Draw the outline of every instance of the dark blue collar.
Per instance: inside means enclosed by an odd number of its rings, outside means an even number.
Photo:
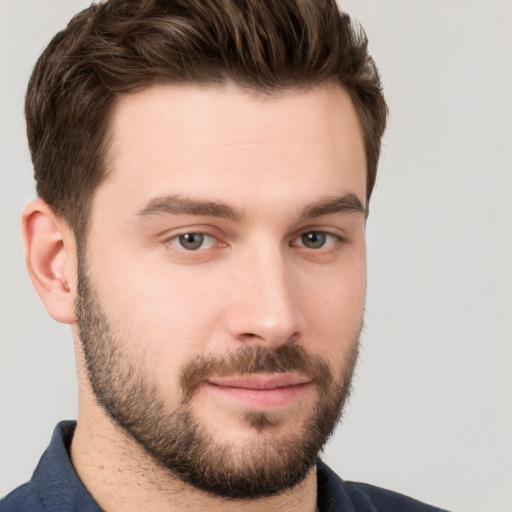
[[[72,439],[76,425],[76,421],[63,421],[58,424],[53,433],[50,445],[44,453],[32,477],[30,484],[38,499],[46,506],[43,510],[56,510],[74,512],[101,512],[102,510],[80,480],[72,465],[69,452]]]

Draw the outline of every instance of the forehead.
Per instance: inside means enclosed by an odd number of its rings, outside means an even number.
[[[284,142],[288,140],[290,134],[306,138],[305,142],[324,134],[318,131],[320,127],[329,131],[337,132],[341,126],[358,118],[349,95],[340,85],[329,83],[309,89],[290,89],[270,94],[256,93],[244,90],[231,83],[221,87],[190,85],[160,85],[152,86],[140,92],[121,95],[118,99],[113,116],[113,134],[127,136],[131,130],[130,122],[137,119],[155,123],[162,127],[162,120],[175,121],[167,124],[166,129],[180,134],[193,129],[197,135],[201,132],[201,142],[223,142],[226,137],[237,136],[241,138],[248,136]],[[280,122],[287,124],[287,133],[272,130]],[[265,124],[271,131],[265,134],[260,131]],[[343,111],[344,115],[342,120],[334,118]],[[210,130],[216,127],[223,130]]]
[[[308,193],[356,192],[364,204],[366,170],[363,141],[359,120],[348,93],[338,85],[330,84],[304,91],[292,90],[272,96],[250,95],[232,84],[221,88],[193,86],[153,86],[139,93],[122,96],[116,105],[112,119],[109,176],[98,192],[115,189],[135,206],[145,199],[165,193],[176,193],[244,203],[247,207],[256,198],[281,200],[285,196],[302,197],[306,202]]]

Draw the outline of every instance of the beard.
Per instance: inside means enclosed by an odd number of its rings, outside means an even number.
[[[302,482],[314,466],[319,453],[332,434],[340,419],[343,406],[350,392],[350,385],[357,358],[360,328],[351,341],[350,350],[341,370],[334,375],[328,363],[320,356],[308,353],[301,345],[283,344],[276,348],[246,345],[223,356],[199,355],[182,368],[179,376],[180,402],[172,410],[163,400],[156,384],[152,379],[153,367],[147,354],[134,354],[128,350],[116,324],[110,321],[79,258],[77,299],[76,304],[77,323],[89,380],[97,402],[116,425],[147,452],[158,465],[182,481],[210,494],[230,499],[251,499],[279,494]],[[261,373],[281,373],[292,371],[307,376],[316,388],[317,400],[313,408],[304,412],[303,420],[287,433],[279,433],[278,426],[287,419],[285,411],[247,411],[240,414],[240,421],[255,432],[252,440],[241,446],[217,439],[206,421],[198,419],[193,412],[194,398],[202,383],[210,377]]]

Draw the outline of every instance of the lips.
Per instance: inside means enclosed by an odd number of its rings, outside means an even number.
[[[306,377],[292,374],[272,374],[270,375],[254,374],[235,377],[221,377],[208,379],[209,383],[214,385],[237,388],[260,390],[267,390],[299,385],[309,383],[310,379]]]
[[[269,410],[284,407],[291,404],[300,398],[312,384],[308,377],[292,374],[252,374],[234,377],[216,377],[208,379],[205,384],[208,390],[224,399],[250,410]]]

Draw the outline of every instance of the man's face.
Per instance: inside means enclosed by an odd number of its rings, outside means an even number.
[[[334,427],[348,391],[356,356],[365,293],[365,158],[361,132],[354,107],[345,91],[332,84],[307,91],[290,91],[271,98],[253,96],[231,86],[222,89],[168,86],[155,87],[121,98],[114,113],[109,174],[94,196],[86,249],[79,259],[78,325],[94,393],[106,412],[161,465],[186,482],[218,495],[246,498],[279,492],[301,481],[314,464],[316,456]]]

